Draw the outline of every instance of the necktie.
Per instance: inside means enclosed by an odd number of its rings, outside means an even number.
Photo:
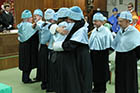
[[[123,29],[122,32],[123,33],[126,31]]]
[[[100,30],[96,29],[97,32]]]

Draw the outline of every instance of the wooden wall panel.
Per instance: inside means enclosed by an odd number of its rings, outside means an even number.
[[[46,8],[46,9],[49,8],[57,9],[63,7],[71,7],[76,5],[80,7],[81,7],[81,8],[84,12],[85,14],[86,10],[86,4],[87,0],[14,0],[15,6],[16,23],[17,24],[21,21],[21,17],[20,19],[21,14],[24,9],[28,9],[32,11],[33,13],[33,10],[39,8],[43,10]],[[98,7],[102,10],[106,10],[107,6],[106,7],[107,3],[107,0],[94,0],[94,9],[95,11]]]
[[[94,4],[94,9],[95,11],[98,7],[99,8],[103,11],[106,11],[107,9],[107,0],[94,0],[93,6]]]
[[[81,1],[83,0],[74,0],[78,2],[74,2],[76,3],[74,4],[80,6],[82,10],[85,10],[86,8],[86,4],[85,0]]]
[[[53,6],[53,0],[44,0],[44,8],[53,8],[52,4]]]
[[[56,8],[67,7],[71,7],[75,5],[77,5],[81,7],[83,9],[85,9],[85,0],[59,0],[59,2],[56,2],[56,0],[44,0],[44,8]]]
[[[36,9],[38,8],[43,9],[44,9],[44,0],[14,0],[15,5],[14,3],[15,7],[14,5],[15,9],[15,13],[16,17],[15,22],[16,20],[16,26],[19,22],[20,24],[21,18],[21,14],[23,10],[28,9],[32,11],[32,12]]]

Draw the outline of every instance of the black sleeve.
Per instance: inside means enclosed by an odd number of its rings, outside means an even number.
[[[13,27],[14,21],[14,17],[11,12],[11,20],[10,25],[12,25]]]
[[[0,24],[2,24],[2,18],[0,14]]]
[[[81,43],[74,41],[69,40],[65,42],[63,42],[62,46],[65,52],[66,51],[72,51],[78,47]]]
[[[140,57],[140,46],[136,47],[135,51],[136,53],[137,58],[139,61]]]
[[[3,12],[1,16],[2,20],[2,23],[4,27],[9,27],[7,26],[12,25],[13,27],[14,22],[14,18],[11,12],[8,16],[7,14]]]
[[[1,19],[2,19],[1,21],[2,21],[2,24],[4,27],[8,27],[10,25],[7,23],[7,20],[8,18],[6,17],[6,15],[4,11],[2,12],[2,14],[1,14]],[[7,19],[6,18],[7,18]]]
[[[45,27],[48,23],[43,23],[41,27]]]

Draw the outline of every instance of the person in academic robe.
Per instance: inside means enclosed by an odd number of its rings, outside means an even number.
[[[19,24],[17,25],[18,31],[19,49],[19,68],[22,72],[22,82],[25,83],[32,83],[32,80],[30,78],[30,73],[33,68],[36,68],[37,64],[38,52],[38,34],[37,30],[39,29],[38,25],[37,27],[36,24],[32,24],[32,20],[33,21],[31,12],[28,10],[24,10],[22,13],[21,18],[24,20]]]
[[[104,15],[104,18],[103,25],[109,29],[110,31],[112,26],[112,25],[107,22],[107,19]]]
[[[56,27],[52,26],[50,29],[50,30],[53,35],[54,41],[61,41],[65,39],[67,35],[63,34],[60,32],[59,32],[56,30],[54,28],[59,27],[63,27],[66,31],[66,28],[68,32],[68,27],[67,16],[69,9],[70,8],[63,7],[61,8],[56,12],[58,19],[57,24],[55,24]],[[52,28],[53,28],[55,30],[52,30]],[[65,30],[66,34],[67,34],[67,33]]]
[[[116,51],[115,64],[115,93],[138,93],[138,84],[137,67],[137,62],[140,58],[140,34],[138,30],[134,27],[129,24],[132,22],[132,14],[128,11],[124,11],[122,12],[121,13],[118,22],[121,28],[119,32],[117,34],[112,44],[112,48]]]
[[[111,31],[112,27],[112,26],[108,21],[107,23],[107,19],[108,18],[104,17],[103,25],[108,28],[111,32],[113,36],[113,39],[116,35],[116,33]]]
[[[45,62],[44,60],[44,78],[46,79],[46,83],[47,83],[45,87],[46,87],[46,93],[50,92],[54,92],[54,88],[55,84],[56,83],[54,78],[55,76],[55,70],[54,72],[55,66],[54,64],[51,60],[51,59],[53,51],[53,46],[52,48],[54,40],[53,35],[50,31],[50,27],[57,21],[57,17],[55,12],[54,10],[49,8],[50,9],[47,9],[44,13],[44,18],[46,21],[44,25],[43,30],[44,33],[48,33],[49,35],[49,40],[50,41],[46,42],[47,48],[47,53],[45,54],[47,57],[46,59],[45,57],[43,58],[47,61]]]
[[[34,21],[40,28],[38,31],[38,33],[39,37],[36,39],[40,38],[39,39],[40,42],[41,32],[42,24],[45,22],[42,20],[43,16],[43,12],[39,9],[35,9],[37,10],[34,10],[33,17],[34,15],[33,19],[34,17]],[[36,78],[34,78],[34,80],[39,81],[41,81],[41,71],[40,60],[38,59],[37,63],[37,67]],[[38,46],[39,49],[38,50],[40,49],[40,43],[38,43],[39,48]],[[35,47],[36,47],[36,46],[35,45]]]
[[[40,47],[39,51],[40,49],[39,54],[39,65],[40,63],[39,68],[40,68],[41,82],[42,80],[41,88],[44,89],[42,90],[47,89],[48,92],[48,89],[50,93],[49,83],[51,81],[49,80],[50,76],[49,73],[51,72],[49,68],[49,61],[48,57],[49,59],[49,54],[50,50],[49,50],[51,42],[53,41],[52,38],[52,36],[49,30],[49,26],[56,21],[53,19],[55,14],[54,10],[50,9],[47,9],[44,14],[44,18],[46,21],[42,24],[40,34]]]
[[[39,32],[38,30],[39,35],[39,39],[40,37],[41,29],[43,24],[45,23],[43,20],[43,14],[42,10],[38,9],[36,9],[35,11],[34,9],[33,17],[34,15],[33,19],[34,17],[34,21],[40,28]]]
[[[51,13],[51,11],[49,8],[47,12],[48,12],[48,13],[46,17],[46,18],[49,22],[50,18],[57,19],[57,22],[53,24],[50,25],[49,29],[51,33],[53,41],[51,40],[53,42],[49,42],[49,51],[50,49],[49,56],[49,73],[48,71],[49,75],[49,89],[47,89],[47,92],[51,90],[51,91],[55,91],[55,90],[57,86],[56,84],[57,80],[56,82],[57,74],[57,67],[58,69],[57,63],[52,60],[55,60],[54,56],[56,53],[53,49],[53,47],[52,46],[55,41],[59,41],[64,40],[64,38],[67,36],[61,33],[65,33],[63,31],[59,32],[55,29],[58,27],[62,28],[60,27],[64,28],[63,29],[67,27],[68,23],[64,20],[68,19],[66,17],[67,11],[70,9],[66,8],[61,8],[55,13],[54,18],[53,18],[53,14],[49,14]]]
[[[10,30],[14,28],[13,26],[14,22],[14,18],[11,12],[10,11],[10,5],[9,4],[5,4],[4,6],[4,10],[2,12],[0,16],[1,18],[1,22],[3,30],[6,30],[4,29],[9,30]]]
[[[117,8],[113,8],[112,13],[113,13],[111,17],[108,18],[108,22],[112,25],[111,31],[117,33],[119,31],[120,27],[118,24],[118,18],[120,14],[119,12],[118,14],[118,9]]]
[[[103,16],[101,13],[95,13],[97,14],[93,15],[93,23],[95,26],[95,28],[93,30],[89,39],[90,52],[92,61],[93,69],[93,83],[94,87],[93,89],[93,93],[105,93],[106,89],[106,84],[109,79],[110,76],[109,71],[109,63],[108,65],[109,59],[109,48],[111,48],[111,44],[113,40],[113,37],[110,30],[107,28],[103,26],[104,17]]]
[[[85,22],[84,20],[83,13],[80,7],[76,6],[72,6],[74,7],[71,7],[68,15],[68,22],[72,24],[74,24],[71,28],[71,29],[64,41],[62,41],[54,42],[53,47],[54,51],[58,51],[59,53],[60,54],[56,56],[56,60],[55,62],[57,65],[58,66],[57,71],[57,76],[56,83],[58,86],[57,85],[56,93],[92,93],[92,71],[91,60],[89,52],[88,41],[88,26]]]

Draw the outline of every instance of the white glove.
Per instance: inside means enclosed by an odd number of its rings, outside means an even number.
[[[7,27],[8,29],[12,28],[12,25],[10,25]]]
[[[114,32],[112,32],[113,37],[117,36],[116,35],[116,33]]]
[[[64,51],[62,47],[62,43],[64,42],[58,41],[56,42],[54,42],[53,45],[53,50],[56,51]]]

